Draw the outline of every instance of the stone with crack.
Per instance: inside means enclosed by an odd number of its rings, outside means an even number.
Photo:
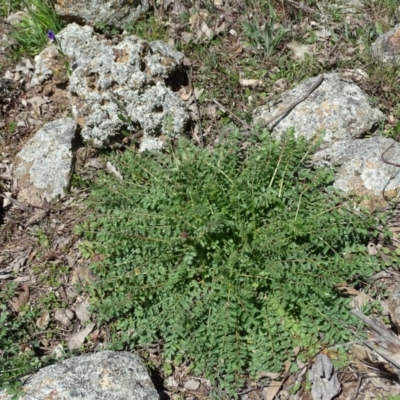
[[[322,82],[305,100],[301,102],[288,113],[269,124],[268,128],[274,137],[281,138],[289,129],[294,128],[296,137],[304,136],[307,140],[317,137],[322,137],[323,142],[319,148],[325,148],[337,140],[354,139],[363,137],[375,129],[385,118],[384,114],[377,108],[370,105],[368,97],[354,81],[338,73],[325,74]],[[302,98],[313,85],[319,77],[314,77],[306,80],[294,88],[283,93],[277,102],[256,108],[253,113],[254,125],[261,124],[282,113],[298,100]]]

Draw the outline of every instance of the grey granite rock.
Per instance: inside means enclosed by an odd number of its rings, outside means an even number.
[[[47,399],[68,400],[156,400],[160,398],[143,363],[137,355],[127,352],[120,352],[105,351],[96,353],[74,357],[47,367],[43,368],[26,380],[21,390],[26,393],[20,398],[24,400],[43,400]]]
[[[148,11],[149,7],[148,0],[60,0],[55,0],[54,3],[57,14],[63,19],[69,23],[74,22],[84,25],[95,25],[96,22],[101,22],[107,25],[115,27],[124,28],[126,25],[135,21],[143,14]]]
[[[73,156],[72,149],[77,125],[73,119],[69,118],[64,118],[48,123],[35,134],[23,147],[14,160],[12,172],[13,177],[16,178],[19,192],[18,197],[20,201],[36,206],[42,206],[44,197],[49,201],[59,196],[64,196],[66,188],[68,188],[73,168]]]
[[[387,32],[379,36],[376,41],[372,44],[371,49],[372,55],[381,62],[386,63],[398,63],[400,60],[400,24],[397,24],[394,28]]]
[[[324,145],[340,140],[362,137],[381,121],[384,120],[384,114],[379,110],[371,106],[365,93],[352,80],[342,77],[339,73],[324,74],[324,79],[320,86],[313,91],[307,99],[300,103],[288,114],[268,125],[273,136],[279,138],[290,128],[294,127],[296,136],[303,136],[310,139],[323,134]],[[254,124],[262,124],[286,109],[292,104],[303,97],[317,80],[318,76],[309,79],[292,89],[283,93],[277,103],[259,107],[254,112]]]
[[[383,190],[386,198],[392,198],[397,194],[400,189],[400,168],[383,162],[381,156],[393,143],[393,147],[385,154],[385,158],[392,162],[397,163],[400,158],[400,144],[396,142],[392,139],[380,137],[375,137],[366,139],[338,141],[327,148],[315,153],[313,159],[317,166],[337,166],[338,168],[335,178],[334,187],[342,190],[346,193],[369,197],[363,204],[371,209],[375,209],[387,205],[385,198],[383,196]]]

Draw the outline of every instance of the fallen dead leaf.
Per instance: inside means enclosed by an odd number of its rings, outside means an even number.
[[[269,386],[263,389],[264,395],[266,400],[273,400],[277,394],[279,392],[282,385],[283,381],[279,381],[271,380]]]
[[[336,286],[336,288],[341,292],[350,295],[357,296],[359,293],[360,292],[352,287],[348,286],[346,283],[343,283]]]
[[[100,169],[104,168],[105,165],[104,160],[103,160],[100,158],[90,158],[86,161],[85,166],[86,167],[91,167],[96,169]]]
[[[45,104],[49,103],[50,99],[44,96],[36,96],[26,100],[30,104],[31,104],[36,111],[39,111],[41,106]]]
[[[179,91],[179,95],[182,100],[186,102],[192,96],[192,92],[191,90],[187,91],[186,90],[183,86]]]
[[[398,121],[391,112],[388,116],[388,123],[393,126],[396,125],[396,124]]]
[[[74,317],[74,313],[70,310],[66,309],[56,309],[54,313],[54,320],[64,326],[67,327],[71,325],[71,322]]]
[[[203,10],[190,16],[189,19],[189,24],[193,27],[200,24],[209,14],[208,12]]]
[[[203,21],[200,27],[197,32],[197,38],[200,39],[204,36],[210,39],[214,36],[214,34],[213,30],[209,28],[209,27],[205,21]]]
[[[224,20],[220,25],[215,28],[215,32],[217,35],[226,30],[226,24]]]
[[[178,383],[173,376],[168,376],[170,377],[167,377],[166,381],[166,385],[169,387],[178,387],[179,385]]]
[[[192,133],[193,139],[197,144],[201,144],[201,141],[199,135],[200,130],[198,125],[196,124],[194,128]]]
[[[333,35],[331,33],[328,29],[324,28],[320,29],[322,30],[315,31],[315,33],[319,41],[324,41],[330,37],[331,36]]]
[[[262,80],[254,79],[240,79],[239,82],[242,86],[249,87],[255,87],[261,84],[262,84]]]
[[[200,385],[200,383],[199,381],[194,379],[190,379],[189,381],[185,382],[184,387],[185,389],[193,391],[197,390]]]
[[[94,329],[95,325],[94,323],[91,323],[79,332],[71,336],[68,341],[68,349],[71,350],[78,349],[84,342],[86,338],[91,332]]]
[[[193,33],[189,32],[182,32],[181,36],[181,40],[185,43],[188,43],[193,40],[194,36]]]
[[[106,169],[118,178],[118,179],[123,180],[123,178],[121,174],[117,169],[112,163],[108,161],[106,164]]]
[[[3,208],[5,208],[11,205],[12,204],[13,204],[11,200],[11,196],[13,194],[10,192],[5,192],[5,196],[1,196],[4,198],[3,203]]]
[[[188,67],[192,66],[192,62],[188,57],[184,57],[183,64],[184,66]]]
[[[28,226],[36,223],[40,221],[45,218],[48,214],[48,212],[44,210],[40,209],[39,208],[28,220],[25,226]]]
[[[189,106],[187,108],[190,113],[191,118],[195,121],[198,121],[199,119],[198,110],[197,106],[195,102],[194,102]]]
[[[205,111],[206,114],[212,117],[215,117],[217,113],[217,108],[215,104],[211,104],[211,103],[207,105]]]
[[[82,302],[78,302],[75,307],[75,313],[77,317],[83,326],[90,318],[91,314],[89,310],[89,303],[86,301],[80,301]]]
[[[36,322],[37,327],[41,328],[45,328],[48,324],[50,319],[50,316],[49,312],[43,310]]]
[[[24,266],[28,258],[29,257],[25,254],[18,256],[9,264],[9,268],[10,268],[14,271],[12,272],[18,273],[20,269],[20,268]]]
[[[29,288],[27,284],[20,286],[16,291],[17,296],[13,298],[10,302],[10,305],[14,312],[19,312],[21,308],[21,306],[25,305],[28,302],[29,298]]]
[[[351,304],[352,307],[356,307],[361,309],[367,304],[373,300],[369,295],[362,291],[361,291],[352,299]]]
[[[305,55],[307,54],[311,56],[313,55],[313,52],[310,45],[306,45],[299,43],[295,41],[293,41],[289,43],[288,42],[287,46],[293,53],[294,58],[301,61],[305,59]]]
[[[281,78],[274,82],[274,87],[280,90],[286,90],[289,86],[288,82],[286,78]]]
[[[204,88],[199,89],[195,87],[194,90],[194,95],[196,99],[199,99],[202,94],[203,94],[204,90]]]

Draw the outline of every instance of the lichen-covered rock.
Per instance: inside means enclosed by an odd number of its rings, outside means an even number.
[[[385,159],[396,164],[400,158],[400,144],[396,142],[392,139],[379,137],[365,139],[337,141],[328,148],[316,152],[313,157],[316,166],[337,166],[338,168],[335,178],[334,187],[340,189],[349,194],[355,194],[361,196],[366,196],[363,205],[373,210],[387,205],[386,199],[393,199],[400,189],[400,182],[399,167],[385,163],[381,157],[384,152],[393,144],[393,145],[385,155]]]
[[[69,23],[75,22],[81,25],[94,25],[98,22],[114,27],[123,28],[128,24],[137,20],[143,14],[148,11],[149,7],[148,0],[62,0],[54,0],[55,10],[60,17]]]
[[[143,137],[140,146],[141,151],[148,149],[161,148],[166,139],[176,137],[183,133],[189,117],[185,110],[184,102],[166,85],[165,80],[180,69],[183,59],[183,54],[174,50],[165,43],[158,41],[149,43],[134,36],[126,36],[116,46],[105,40],[99,40],[90,26],[81,27],[75,24],[71,24],[57,34],[57,41],[63,52],[68,57],[71,72],[68,90],[73,116],[82,129],[81,133],[84,140],[89,141],[97,147],[105,146],[113,136],[120,134],[123,129],[133,133],[143,130]],[[48,55],[49,51],[45,50],[36,59],[36,66],[31,85],[42,85],[47,81],[52,80],[58,70]]]
[[[13,177],[16,178],[18,187],[18,198],[22,202],[36,206],[42,206],[44,198],[49,201],[58,196],[64,196],[66,188],[69,186],[73,168],[73,155],[72,151],[73,143],[77,126],[74,120],[70,118],[64,118],[48,123],[35,134],[23,147],[14,160],[12,172]]]
[[[42,400],[47,399],[70,400],[78,399],[83,400],[97,400],[101,399],[114,400],[159,400],[158,394],[141,359],[134,354],[127,352],[104,351],[91,354],[74,357],[43,368],[23,382],[22,392],[26,393],[19,398],[23,400]]]
[[[299,103],[291,112],[268,125],[272,135],[279,138],[290,128],[294,128],[296,137],[303,136],[309,140],[322,134],[325,145],[334,141],[361,137],[367,133],[380,122],[384,119],[383,113],[370,105],[366,94],[352,81],[343,77],[338,73],[325,74],[322,83],[311,93],[307,99]],[[262,124],[285,110],[291,105],[303,97],[317,81],[318,77],[309,79],[292,89],[283,93],[278,102],[257,108],[254,112],[254,125]]]
[[[387,32],[379,36],[376,41],[372,44],[371,49],[372,55],[377,59],[382,62],[387,63],[398,63],[400,60],[400,23],[394,27],[394,28]]]

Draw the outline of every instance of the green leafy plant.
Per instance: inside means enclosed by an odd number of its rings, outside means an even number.
[[[27,17],[23,18],[21,22],[17,25],[11,35],[17,44],[13,51],[13,56],[18,59],[23,56],[30,55],[32,56],[38,54],[45,46],[48,40],[48,30],[57,33],[62,29],[63,25],[58,18],[50,2],[45,0],[23,0],[23,4],[28,13]]]
[[[77,171],[74,171],[71,178],[71,187],[74,187],[82,189],[84,188],[88,188],[89,186],[89,182],[86,177],[81,174],[77,173]]]
[[[109,34],[113,36],[117,35],[120,32],[114,27],[112,27],[107,25],[103,22],[101,21],[97,21],[95,24],[95,28],[100,32]]]
[[[100,323],[109,323],[115,348],[130,348],[136,345],[162,339],[164,344],[164,359],[175,364],[184,361],[190,364],[194,374],[203,374],[218,384],[219,389],[232,393],[243,383],[245,372],[254,375],[258,371],[280,371],[284,362],[294,357],[293,348],[298,345],[303,346],[305,356],[314,354],[321,345],[346,340],[349,331],[344,327],[353,319],[347,311],[347,302],[334,287],[343,280],[358,282],[378,269],[377,259],[365,256],[365,245],[374,221],[362,212],[355,213],[330,186],[334,174],[329,170],[310,170],[303,166],[311,149],[309,143],[294,139],[293,132],[280,142],[275,141],[265,132],[253,140],[247,152],[242,151],[240,137],[234,134],[211,151],[197,148],[186,140],[181,140],[176,148],[162,154],[152,153],[138,154],[128,151],[111,159],[125,178],[121,182],[112,176],[104,175],[92,192],[93,216],[77,228],[101,260],[92,266],[100,280],[91,289],[91,298]]]
[[[11,393],[14,391],[18,392],[20,385],[16,379],[36,369],[41,366],[46,362],[44,358],[40,359],[36,357],[32,347],[38,348],[39,344],[31,340],[30,336],[31,332],[35,330],[34,322],[37,317],[37,312],[27,309],[20,311],[18,316],[14,316],[7,304],[14,296],[17,285],[11,283],[3,285],[0,294],[0,347],[1,351],[0,364],[0,389],[10,389]]]
[[[159,18],[155,16],[150,17],[142,18],[134,22],[130,23],[125,26],[125,30],[130,34],[136,35],[148,41],[161,40],[166,40],[168,37],[168,29],[165,24],[161,22]]]
[[[0,17],[7,17],[13,12],[22,8],[22,4],[23,0],[0,0]]]
[[[117,94],[113,94],[112,99],[113,103],[118,107],[118,113],[117,115],[118,119],[124,123],[124,125],[121,130],[121,131],[124,136],[128,136],[135,128],[133,123],[127,111],[127,102],[123,99]]]
[[[250,42],[252,46],[263,49],[267,57],[271,57],[271,56],[280,43],[286,32],[283,26],[276,30],[275,28],[276,16],[275,12],[272,6],[270,4],[269,9],[269,19],[262,28],[257,20],[252,21],[242,21],[242,26],[245,34]]]
[[[18,299],[21,287],[13,282],[3,282],[1,286],[0,295],[0,390],[4,389],[16,399],[21,392],[22,383],[21,378],[38,371],[40,368],[61,360],[53,355],[43,355],[43,345],[41,341],[44,333],[49,341],[57,339],[60,329],[50,323],[50,326],[46,328],[46,332],[43,332],[43,327],[37,326],[37,321],[44,310],[63,305],[53,291],[43,295],[40,299],[37,305],[21,302],[16,311],[15,306],[11,308],[11,303],[19,303]],[[51,266],[47,266],[47,279],[56,275],[60,271],[50,271]],[[62,267],[64,275],[66,273],[66,269]],[[59,286],[59,282],[54,282],[55,285]],[[42,280],[41,275],[38,279]]]
[[[17,123],[15,121],[11,121],[0,133],[0,145],[7,142],[12,136],[12,134],[16,131],[17,127]]]
[[[378,398],[380,400],[400,400],[400,395],[395,395],[390,394],[386,397],[378,395],[377,399]]]

